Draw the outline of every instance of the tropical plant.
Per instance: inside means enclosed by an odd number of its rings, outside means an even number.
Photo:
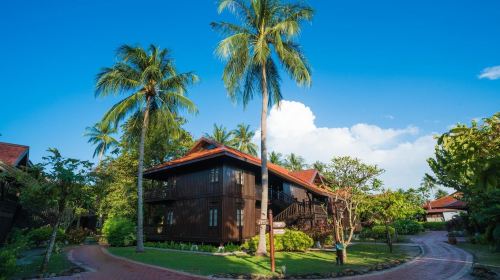
[[[272,151],[269,155],[269,161],[274,164],[281,165],[283,165],[283,158],[282,160],[283,155],[274,151]]]
[[[91,127],[87,127],[84,136],[89,138],[88,142],[96,146],[94,152],[93,157],[98,156],[98,159],[99,165],[105,153],[110,149],[116,147],[118,143],[116,139],[113,137],[111,135],[117,132],[117,129],[108,125],[105,125],[101,122]]]
[[[279,60],[283,67],[297,84],[309,86],[311,82],[311,76],[308,64],[299,46],[294,39],[301,32],[300,24],[304,21],[310,21],[313,16],[313,11],[309,6],[277,0],[219,0],[218,10],[219,14],[226,10],[234,14],[241,24],[235,24],[227,22],[212,22],[212,27],[226,37],[218,44],[216,52],[219,56],[227,61],[223,74],[223,82],[232,100],[242,102],[245,107],[257,92],[262,95],[261,122],[261,164],[262,203],[260,219],[267,219],[268,190],[267,146],[266,144],[268,107],[279,103],[282,98],[280,87],[280,76],[275,59]],[[259,231],[259,244],[257,253],[261,255],[266,253],[265,225],[261,225]]]
[[[143,115],[139,148],[137,191],[138,200],[137,221],[137,244],[136,251],[140,252],[144,251],[143,240],[143,181],[144,147],[145,139],[149,121],[150,113],[154,111],[164,112],[163,117],[173,120],[178,116],[179,110],[184,109],[191,113],[197,113],[196,106],[186,95],[188,85],[195,83],[198,79],[192,72],[178,73],[172,59],[168,56],[170,51],[152,45],[146,50],[140,47],[135,47],[124,45],[117,50],[118,61],[114,66],[104,69],[97,75],[96,96],[104,97],[113,94],[128,94],[125,98],[113,106],[104,116],[102,121],[104,125],[114,124],[115,126],[129,115],[139,112]]]
[[[232,143],[234,147],[242,152],[255,156],[257,156],[257,148],[258,148],[256,144],[252,142],[255,132],[250,130],[250,125],[246,125],[242,123],[243,124],[238,124],[237,128],[232,131],[233,138]]]
[[[233,141],[232,136],[233,138],[233,133],[232,131],[228,131],[227,128],[222,125],[213,124],[213,130],[211,134],[207,133],[204,134],[205,137],[213,140],[223,145],[229,146],[233,146]]]
[[[438,199],[444,197],[448,195],[448,192],[444,191],[446,190],[441,189],[437,189],[434,196],[435,196],[435,199]]]
[[[106,220],[104,224],[102,232],[107,241],[110,246],[129,246],[135,241],[136,237],[134,233],[135,229],[134,223],[128,219],[123,217],[114,217]]]
[[[287,155],[284,162],[284,167],[291,171],[300,171],[305,169],[306,167],[307,169],[307,164],[305,163],[305,159],[302,157],[293,153]]]

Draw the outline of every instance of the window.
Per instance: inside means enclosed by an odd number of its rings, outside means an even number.
[[[217,218],[218,220],[218,214],[217,216],[218,209],[214,208],[210,208],[212,209],[209,209],[209,227],[216,227],[218,223]]]
[[[236,223],[238,227],[243,227],[244,223],[244,210],[242,209],[237,209],[236,218]]]
[[[214,168],[210,170],[209,175],[209,180],[211,183],[218,182],[219,180],[219,168]]]
[[[172,186],[171,184],[172,188],[175,188],[176,187],[177,179],[176,177],[172,177]]]
[[[167,213],[167,225],[173,225],[174,223],[173,214],[173,210],[169,210]]]
[[[245,175],[243,171],[241,170],[237,170],[236,173],[236,183],[242,185],[244,185],[244,175]]]

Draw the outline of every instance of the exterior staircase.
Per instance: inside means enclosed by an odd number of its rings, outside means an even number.
[[[328,214],[326,208],[319,203],[312,202],[308,201],[298,202],[300,201],[294,201],[272,218],[275,221],[280,221],[285,222],[287,226],[298,225],[301,229],[305,230],[309,227],[314,226],[318,220],[327,220]]]

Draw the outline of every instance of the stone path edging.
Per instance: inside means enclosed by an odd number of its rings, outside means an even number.
[[[87,272],[96,272],[96,270],[91,267],[88,266],[74,259],[73,254],[74,248],[67,253],[67,257],[69,261],[75,265],[76,265],[84,269],[86,273]]]
[[[451,280],[458,280],[462,278],[466,275],[470,273],[472,269],[474,262],[473,255],[462,249],[456,246],[455,246],[457,250],[463,251],[466,255],[466,263],[462,269],[454,276],[448,279]]]
[[[161,270],[179,274],[181,275],[200,278],[205,279],[216,279],[216,278],[199,275],[186,272],[167,268],[155,265],[143,263],[144,262],[140,262],[123,257],[117,256],[108,251],[105,247],[100,247],[101,251],[106,255],[110,257],[124,261],[130,262],[135,264],[144,266]]]

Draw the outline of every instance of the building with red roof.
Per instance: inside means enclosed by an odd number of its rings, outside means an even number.
[[[426,211],[426,221],[431,222],[441,222],[448,221],[463,212],[466,212],[467,207],[466,203],[460,200],[462,196],[461,193],[456,192],[456,193],[451,194],[432,201],[430,201],[423,206]]]
[[[145,234],[148,240],[168,240],[221,243],[230,242],[240,242],[258,234],[257,223],[260,218],[262,189],[261,184],[261,160],[255,157],[205,138],[200,138],[185,156],[159,165],[145,171],[144,178],[151,180],[151,186],[145,192],[145,200],[147,207]],[[276,164],[268,163],[269,185],[269,208],[274,212],[275,220],[285,222],[288,226],[293,225],[308,228],[327,219],[327,204],[333,193],[319,184],[322,179],[317,170],[308,170],[292,172]]]

